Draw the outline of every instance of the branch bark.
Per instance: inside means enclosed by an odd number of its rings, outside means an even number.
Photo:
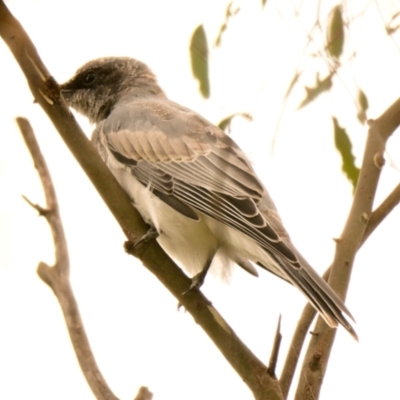
[[[36,49],[21,25],[11,14],[2,0],[0,0],[0,34],[10,49],[25,75],[35,99],[47,114],[70,150],[86,173],[118,222],[129,240],[134,243],[147,232],[147,226],[139,214],[132,206],[128,197],[116,181],[76,122],[61,96],[58,84],[50,74],[40,58]],[[154,239],[136,247],[134,253],[142,262],[168,289],[192,315],[197,323],[202,327],[224,356],[253,392],[256,399],[283,399],[278,382],[268,374],[267,368],[240,340],[207,299],[198,291],[192,291],[186,296],[181,295],[190,286],[190,281],[165,253]]]

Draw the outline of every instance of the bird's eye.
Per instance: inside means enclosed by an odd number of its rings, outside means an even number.
[[[82,82],[85,86],[89,86],[93,84],[96,80],[97,76],[94,72],[87,72],[82,78]]]

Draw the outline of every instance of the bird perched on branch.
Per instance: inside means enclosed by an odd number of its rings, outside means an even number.
[[[217,127],[198,114],[168,99],[158,84],[155,75],[144,63],[130,58],[110,57],[91,61],[80,68],[72,79],[61,86],[62,93],[68,105],[89,118],[96,126],[92,140],[101,156],[145,220],[157,234],[159,243],[170,256],[178,261],[193,275],[191,289],[200,287],[215,258],[224,269],[234,262],[253,275],[257,275],[255,263],[297,287],[331,327],[336,327],[339,323],[356,338],[356,333],[344,315],[352,316],[342,301],[323,279],[316,273],[293,245],[281,221],[271,197],[257,176],[246,156],[233,140]]]

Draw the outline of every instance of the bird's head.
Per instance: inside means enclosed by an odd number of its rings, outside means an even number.
[[[152,96],[164,96],[163,90],[159,87],[155,76],[149,68],[143,63],[135,59],[122,57],[108,57],[90,61],[80,68],[72,78],[67,82],[61,85],[61,91],[65,100],[68,105],[84,115],[92,122],[99,122],[107,117],[110,113],[115,105],[123,96],[128,95],[132,97],[144,98]]]

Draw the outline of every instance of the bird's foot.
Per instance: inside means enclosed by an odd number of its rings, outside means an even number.
[[[146,233],[138,240],[134,243],[130,241],[126,241],[124,245],[125,251],[129,253],[141,244],[157,238],[159,235],[159,233],[154,226],[150,226],[150,227]]]
[[[210,260],[205,266],[198,274],[194,275],[191,279],[191,284],[189,288],[189,289],[182,293],[185,295],[191,291],[198,289],[203,285],[206,276],[210,267],[211,262]]]
[[[134,244],[136,248],[139,244],[144,243],[145,243],[151,240],[156,239],[158,238],[159,234],[159,233],[155,227],[154,226],[150,226],[150,227],[146,233]]]
[[[206,273],[205,275],[202,270],[200,273],[192,277],[191,282],[189,289],[183,292],[183,295],[185,295],[191,291],[198,289],[203,285],[205,278]]]

